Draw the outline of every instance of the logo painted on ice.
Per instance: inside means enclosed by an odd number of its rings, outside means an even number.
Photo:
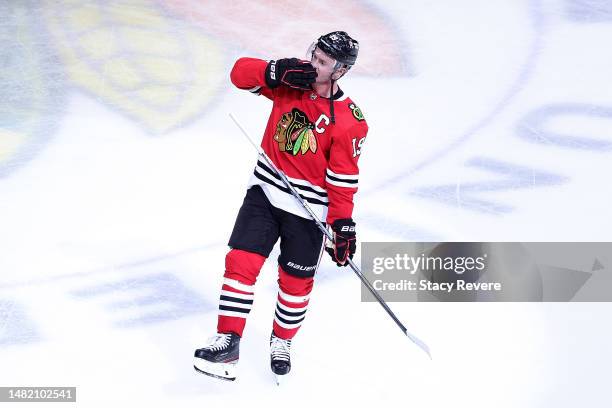
[[[477,17],[467,12],[459,16],[453,16],[448,19],[464,18],[467,24],[488,24],[492,21],[499,21],[499,29],[489,36],[473,36],[468,32],[455,31],[456,41],[446,44],[448,63],[454,63],[450,59],[456,55],[451,47],[464,47],[465,43],[475,48],[474,40],[478,42],[477,47],[486,51],[488,56],[462,60],[462,71],[455,74],[444,71],[444,76],[438,74],[438,81],[447,85],[442,97],[432,99],[432,106],[427,108],[433,110],[462,108],[466,114],[445,119],[443,130],[454,129],[464,129],[461,133],[447,132],[443,134],[436,134],[436,143],[419,146],[418,156],[412,157],[406,162],[412,164],[403,171],[388,173],[394,175],[372,190],[378,190],[397,184],[405,185],[406,178],[445,159],[447,155],[465,143],[497,118],[524,87],[531,76],[539,56],[539,51],[542,46],[545,26],[540,0],[529,0],[513,6],[518,12],[514,15],[516,20],[512,24],[502,23],[510,17],[495,7],[483,8]],[[459,78],[467,72],[475,73],[480,72],[485,76],[479,79],[479,87],[471,89],[470,100],[479,102],[479,108],[469,108],[465,106],[467,96],[465,89],[457,85],[466,78]],[[502,61],[508,58],[501,55],[512,55],[514,59],[509,67],[509,60],[504,69],[509,72],[514,69],[516,73],[504,82],[500,82],[499,77],[488,74],[503,67],[495,66],[497,60],[496,53]],[[529,46],[524,49],[520,46],[505,50],[498,48],[495,36],[503,36],[521,37]],[[405,161],[405,152],[401,151],[402,157]],[[468,115],[469,121],[461,120]],[[441,120],[437,116],[434,121]]]

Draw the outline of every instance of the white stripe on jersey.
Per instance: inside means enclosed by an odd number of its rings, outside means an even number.
[[[275,207],[306,219],[312,219],[309,214],[291,193],[285,192],[275,185],[259,179],[253,173],[248,183],[248,189],[254,185],[258,185],[261,187],[270,203]],[[326,205],[317,204],[308,202],[309,206],[317,217],[321,220],[325,220],[327,216],[328,208]]]
[[[328,168],[329,169],[326,169],[327,174],[336,178],[342,179],[343,180],[358,181],[359,175],[359,174],[352,175],[335,173],[336,172],[334,172]]]
[[[315,185],[311,183],[307,180],[299,179],[286,176],[292,184],[299,186],[295,188],[305,187],[308,189],[312,189],[322,194],[317,196],[327,196],[327,191],[323,188],[319,186]],[[265,169],[270,166],[268,164],[260,160],[258,160],[256,168],[259,168],[267,173],[272,174]],[[277,178],[278,182],[281,180]]]
[[[327,203],[329,202],[328,197],[326,196],[324,197],[313,192],[302,189],[298,186],[299,187],[294,186],[300,195]],[[258,166],[254,170],[273,182],[276,186],[284,188],[285,186],[282,181],[277,179],[265,169]],[[294,179],[289,178],[290,182],[297,184]],[[323,193],[327,194],[326,190],[320,189]],[[312,202],[308,204],[313,204]],[[303,182],[305,181],[299,180]]]
[[[341,182],[334,180],[333,180],[328,177],[326,177],[326,182],[329,184],[340,187],[351,188],[358,188],[358,184],[356,183],[349,183]]]
[[[323,194],[327,195],[327,191],[323,188],[315,185],[311,183],[306,180],[299,179],[288,177],[287,177],[290,181],[290,182],[299,186],[303,186],[311,188],[316,191]],[[321,195],[317,195],[317,197],[321,197]]]

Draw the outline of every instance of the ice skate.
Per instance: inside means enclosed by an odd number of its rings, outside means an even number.
[[[194,367],[196,371],[217,378],[230,381],[236,380],[236,367],[239,357],[239,348],[240,338],[237,334],[231,333],[227,334],[219,333],[210,338],[208,344],[202,348],[196,350],[194,356]]]
[[[279,385],[286,374],[288,374],[291,368],[290,355],[291,340],[285,340],[278,337],[272,333],[270,338],[271,364],[272,373],[274,373],[277,385]]]

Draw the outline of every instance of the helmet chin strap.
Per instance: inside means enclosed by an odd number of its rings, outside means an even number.
[[[334,101],[334,84],[335,82],[333,78],[331,78],[330,97],[330,108],[331,124],[335,124],[334,104],[333,99]]]
[[[334,85],[337,80],[333,79],[333,75],[337,72],[337,70],[344,66],[340,63],[336,61],[332,72],[330,78],[330,114],[331,124],[335,124],[334,104],[333,99],[334,101]],[[344,73],[340,76],[341,78],[344,74]]]
[[[341,64],[340,63],[336,61],[332,72],[330,78],[330,115],[331,123],[335,125],[335,121],[334,104],[333,99],[334,101],[334,85],[336,81],[336,80],[333,79],[333,76],[341,66]]]

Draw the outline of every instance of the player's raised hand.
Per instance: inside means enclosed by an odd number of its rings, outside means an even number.
[[[295,58],[285,58],[269,62],[265,72],[265,80],[269,88],[275,88],[281,85],[287,86],[291,88],[302,90],[311,90],[311,84],[315,82],[317,75],[316,71],[309,61],[302,60]]]

